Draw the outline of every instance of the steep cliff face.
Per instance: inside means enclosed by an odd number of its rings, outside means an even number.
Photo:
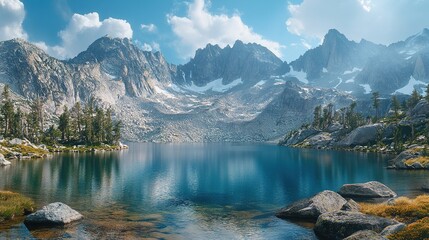
[[[236,41],[233,47],[228,46],[222,49],[217,45],[208,44],[204,49],[197,50],[194,58],[187,64],[178,66],[176,81],[181,84],[194,84],[198,86],[203,86],[217,79],[222,79],[222,84],[227,84],[237,79],[241,79],[245,82],[253,81],[267,78],[278,71],[288,72],[288,68],[283,65],[286,64],[282,61],[266,48],[257,44],[245,44],[240,41]],[[283,66],[283,70],[279,68]]]
[[[171,83],[173,74],[175,70],[175,66],[168,64],[160,52],[155,53],[143,51],[131,43],[130,39],[123,39],[104,37],[97,40],[89,46],[87,50],[81,53],[68,63],[79,65],[90,65],[94,67],[100,68],[103,73],[110,78],[118,81],[124,84],[126,94],[130,96],[137,97],[147,96],[154,93],[154,86],[155,82],[165,84]]]

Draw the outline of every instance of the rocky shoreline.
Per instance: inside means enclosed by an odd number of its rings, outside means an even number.
[[[7,166],[12,164],[10,160],[18,159],[19,160],[24,160],[45,158],[46,157],[53,153],[74,152],[88,152],[111,151],[118,151],[128,149],[128,146],[119,142],[119,144],[115,146],[111,145],[103,144],[99,146],[90,146],[82,145],[68,146],[56,145],[52,146],[48,146],[44,144],[36,145],[25,139],[13,138],[15,139],[8,140],[4,139],[0,140],[0,166]]]
[[[356,201],[375,199],[382,199],[389,202],[394,202],[397,194],[383,184],[375,181],[357,184],[346,184],[342,186],[338,193],[328,190],[318,193],[312,197],[295,202],[276,212],[277,217],[284,219],[298,219],[310,221],[315,221],[314,232],[321,239],[384,239],[404,229],[406,225],[395,220],[387,218],[366,214],[361,212],[361,207]]]

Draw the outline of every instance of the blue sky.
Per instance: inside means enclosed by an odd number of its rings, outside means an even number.
[[[70,58],[87,48],[89,44],[98,38],[107,34],[114,37],[131,37],[136,44],[146,50],[161,51],[169,62],[182,63],[190,59],[197,48],[203,47],[208,43],[218,44],[223,47],[239,39],[245,42],[257,42],[267,47],[284,60],[293,60],[309,48],[317,46],[323,39],[324,34],[331,28],[336,28],[352,40],[358,41],[362,38],[378,43],[387,44],[401,40],[420,31],[429,24],[429,16],[426,12],[429,7],[429,1],[414,0],[289,0],[257,1],[235,0],[191,0],[187,1],[171,0],[153,1],[147,0],[71,0],[0,0],[0,41],[17,37],[24,38],[40,47],[52,55],[61,59]]]

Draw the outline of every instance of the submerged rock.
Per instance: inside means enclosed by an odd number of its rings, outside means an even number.
[[[382,183],[375,181],[370,181],[372,182],[353,184],[346,184],[342,186],[338,193],[343,196],[353,198],[385,198],[396,197],[397,195],[396,193]]]
[[[43,207],[42,209],[37,211],[34,213],[27,216],[24,222],[26,226],[59,226],[64,225],[81,219],[84,217],[80,213],[74,210],[65,204],[60,202],[56,202]]]
[[[364,214],[359,212],[337,211],[335,212],[331,212],[320,215],[318,219],[314,228],[315,233],[319,238],[326,239],[334,240],[339,239],[343,239],[359,231],[364,230],[371,230],[379,233],[388,226],[399,223],[393,220],[375,216],[369,215]]]
[[[328,212],[337,211],[341,209],[348,202],[338,194],[332,191],[327,190],[322,192],[321,192],[310,198],[308,198],[295,202],[280,210],[276,215],[277,217],[282,218],[288,218],[311,219],[316,219],[322,214]]]
[[[377,233],[371,230],[361,230],[363,231],[359,231],[344,239],[345,240],[386,240],[388,239]]]

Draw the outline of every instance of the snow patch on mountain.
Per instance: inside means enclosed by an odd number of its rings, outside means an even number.
[[[242,79],[240,78],[237,79],[228,84],[224,85],[222,81],[224,80],[221,78],[208,83],[204,86],[196,86],[193,81],[191,85],[185,85],[181,88],[183,88],[190,91],[198,93],[204,93],[210,90],[214,92],[224,93],[225,92],[243,83]]]
[[[337,89],[338,86],[343,83],[343,79],[339,77],[338,76],[339,83],[333,87],[335,88],[333,89]]]
[[[305,72],[301,71],[295,71],[292,66],[290,72],[285,75],[289,77],[294,77],[298,79],[299,81],[303,83],[308,84],[309,82],[307,78],[307,74]]]
[[[264,80],[262,80],[260,81],[253,86],[253,88],[258,88],[263,86],[261,85],[263,85],[267,82]]]
[[[408,81],[407,85],[395,91],[393,94],[400,93],[408,95],[411,95],[416,85],[427,85],[426,83],[415,79],[413,76],[410,76],[409,83]]]
[[[361,71],[363,70],[360,68],[356,68],[355,66],[352,70],[348,70],[344,71],[343,75],[349,74]]]
[[[372,92],[372,90],[369,84],[359,84],[360,86],[364,88],[365,94],[368,94]]]

